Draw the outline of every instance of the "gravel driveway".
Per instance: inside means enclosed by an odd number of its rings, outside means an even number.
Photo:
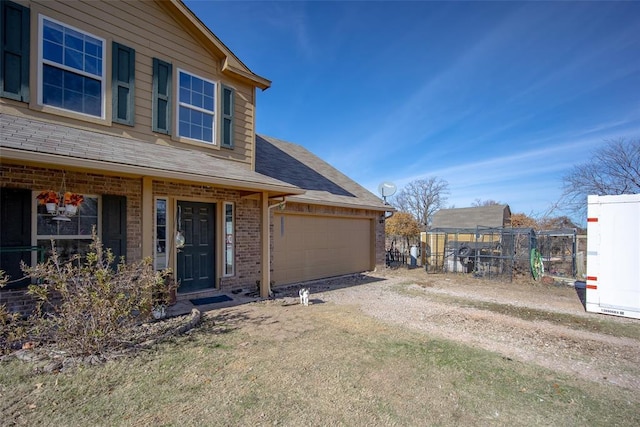
[[[640,390],[640,340],[590,331],[587,327],[562,324],[553,321],[553,315],[561,314],[571,319],[586,319],[590,322],[612,322],[614,332],[617,324],[640,329],[640,321],[586,312],[575,289],[566,285],[546,285],[527,279],[507,283],[474,278],[468,275],[427,274],[421,269],[398,269],[315,282],[307,285],[311,290],[310,303],[327,302],[358,307],[362,312],[383,322],[400,325],[432,337],[443,338],[496,352],[509,359],[535,364],[548,369],[597,382],[614,384],[621,387]],[[295,303],[298,287],[289,287],[276,293],[276,301],[283,298],[288,304]],[[526,320],[528,316],[519,314],[520,309],[525,315],[527,310],[548,313],[550,321],[537,316],[535,320]],[[486,304],[509,306],[512,314],[504,314],[481,305]]]

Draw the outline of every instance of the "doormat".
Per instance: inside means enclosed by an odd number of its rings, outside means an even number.
[[[190,300],[191,303],[196,306],[223,302],[230,301],[233,299],[226,295],[220,295],[218,296],[209,297],[194,299]]]

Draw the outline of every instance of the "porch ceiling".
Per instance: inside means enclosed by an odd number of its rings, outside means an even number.
[[[33,164],[50,165],[77,170],[97,171],[103,173],[139,177],[143,176],[197,184],[206,184],[252,192],[268,192],[270,197],[288,195],[299,195],[306,192],[296,186],[253,171],[249,167],[230,161],[217,158],[202,152],[151,143],[134,139],[121,137],[12,115],[0,114],[0,144],[3,162],[10,160]]]

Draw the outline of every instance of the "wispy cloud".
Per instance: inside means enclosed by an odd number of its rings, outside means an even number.
[[[380,181],[393,181],[401,188],[412,180],[435,175],[451,183],[450,201],[462,208],[477,198],[490,198],[513,204],[514,209],[525,212],[553,201],[561,185],[561,176],[573,165],[584,162],[593,148],[609,139],[640,136],[640,99],[636,96],[640,79],[638,3],[494,2],[295,2],[224,2],[231,11],[223,16],[216,14],[230,34],[237,35],[241,59],[260,64],[252,69],[275,82],[270,90],[258,96],[258,131],[302,144],[375,193]],[[241,27],[232,17],[243,16]]]
[[[464,120],[483,113],[479,106],[469,103],[464,106],[449,101],[459,84],[472,78],[476,65],[498,48],[520,23],[510,15],[505,17],[500,24],[488,32],[485,36],[461,51],[451,63],[441,68],[437,74],[430,77],[407,98],[398,99],[375,124],[367,123],[364,128],[369,132],[361,136],[357,145],[350,145],[338,155],[344,163],[373,161],[387,155],[388,148],[391,144],[395,149],[400,150],[424,141],[457,124],[462,124]]]
[[[618,128],[628,124],[629,135],[640,135],[640,120],[623,120],[601,124],[583,132],[569,131],[554,138],[547,138],[534,145],[540,147],[525,151],[473,161],[463,161],[441,158],[437,160],[427,157],[423,159],[423,173],[403,174],[403,168],[394,169],[392,174],[383,178],[392,181],[401,189],[410,182],[420,179],[435,176],[448,181],[450,188],[450,202],[459,207],[469,206],[475,199],[492,199],[519,206],[537,206],[536,210],[540,212],[545,210],[558,199],[561,189],[561,178],[571,167],[588,159],[588,154],[605,140],[619,137]],[[366,188],[375,193],[381,177],[374,177],[365,184]]]

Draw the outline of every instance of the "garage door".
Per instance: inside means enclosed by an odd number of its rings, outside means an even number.
[[[372,220],[285,214],[277,213],[274,217],[274,232],[273,267],[272,278],[277,286],[302,281],[372,270]]]

